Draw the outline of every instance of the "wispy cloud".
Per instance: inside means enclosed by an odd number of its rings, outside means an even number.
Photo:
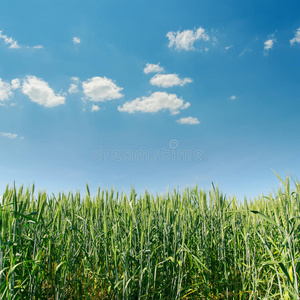
[[[236,100],[237,98],[237,96],[233,95],[229,98],[232,100]]]
[[[273,48],[274,44],[276,41],[275,37],[274,39],[274,34],[270,34],[272,35],[269,35],[267,40],[264,43],[264,54],[267,55],[269,51],[269,50]]]
[[[8,48],[16,49],[20,48],[20,47],[17,41],[12,38],[13,37],[8,37],[8,36],[3,34],[3,30],[0,30],[0,39],[3,39],[5,44],[6,44],[10,47]]]
[[[145,74],[154,73],[160,73],[164,72],[164,68],[159,65],[159,63],[157,64],[153,64],[147,63],[146,66],[143,71],[144,71]]]
[[[300,43],[300,27],[296,30],[294,38],[290,40],[290,44],[293,45],[296,43]]]
[[[28,96],[31,101],[48,108],[63,104],[65,103],[65,97],[59,94],[55,94],[54,90],[53,89],[49,87],[48,83],[41,79],[34,76],[28,76],[23,80],[22,91],[23,93]]]
[[[119,93],[124,89],[122,88],[117,86],[111,79],[104,77],[94,77],[82,83],[83,91],[85,95],[85,99],[96,102],[104,102],[110,100],[117,99],[123,97],[123,94]]]
[[[244,49],[239,55],[239,57],[241,57],[245,55],[247,53],[248,53],[252,52],[252,49],[247,47],[245,48]]]
[[[72,83],[71,83],[69,88],[68,91],[70,94],[74,94],[79,92],[78,84],[80,83],[80,79],[77,77],[73,77],[70,79],[74,82]]]
[[[76,84],[80,83],[80,78],[75,76],[71,77],[71,80],[75,82]]]
[[[9,46],[9,48],[14,49],[18,49],[22,48],[17,41],[12,38],[13,37],[8,37],[7,35],[3,34],[3,30],[0,30],[0,39],[3,39],[5,44]],[[41,45],[36,45],[32,47],[28,46],[24,46],[22,47],[29,48],[37,49],[41,49],[45,48]]]
[[[7,82],[3,81],[0,77],[0,104],[3,101],[8,100],[14,93],[12,92],[11,85]]]
[[[136,112],[151,113],[155,113],[162,110],[169,110],[173,114],[177,114],[181,110],[186,108],[190,106],[190,102],[185,102],[182,98],[178,98],[176,94],[169,94],[165,92],[156,92],[147,97],[138,98],[132,101],[126,102],[122,107],[118,106],[118,110],[122,112],[134,113]]]
[[[190,115],[189,117],[181,118],[175,122],[178,122],[179,124],[194,125],[200,124],[200,122],[196,117],[192,117]]]
[[[78,86],[76,84],[72,83],[71,83],[69,88],[68,91],[70,94],[74,94],[79,92]]]
[[[165,88],[176,86],[182,86],[186,84],[187,83],[191,83],[193,80],[190,78],[188,78],[180,79],[177,74],[156,74],[155,76],[151,78],[150,83],[153,85]]]
[[[91,110],[92,112],[96,112],[100,110],[100,107],[96,105],[93,104]]]
[[[78,37],[73,37],[73,42],[76,46],[76,44],[80,44],[81,43],[81,39]]]
[[[175,49],[179,51],[179,50],[183,50],[188,51],[195,50],[194,43],[198,40],[209,41],[209,36],[202,27],[197,28],[199,29],[189,30],[185,30],[181,32],[179,31],[175,32],[171,31],[166,34],[168,35],[166,35],[169,40],[169,45],[167,46],[171,47],[175,46]]]
[[[274,45],[275,39],[268,39],[270,40],[266,40],[264,44],[264,48],[265,52],[266,52],[271,49],[272,49],[273,45]]]
[[[232,48],[234,46],[232,45],[228,46],[226,46],[225,49],[226,51]]]
[[[13,133],[0,132],[0,136],[3,137],[9,138],[10,139],[14,139],[18,137],[18,135]]]
[[[12,90],[16,90],[16,89],[20,88],[21,84],[20,80],[17,78],[12,80],[11,81],[11,88]]]

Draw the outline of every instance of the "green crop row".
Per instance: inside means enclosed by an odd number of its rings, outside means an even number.
[[[296,181],[291,189],[288,177],[283,183],[283,187],[277,194],[242,202],[233,197],[226,197],[214,187],[207,193],[197,188],[154,196],[146,192],[138,197],[133,189],[129,196],[113,191],[98,191],[97,195],[91,196],[88,188],[85,196],[75,193],[48,196],[45,191],[34,195],[34,186],[26,190],[7,187],[3,195],[0,210],[0,299],[205,299],[299,299],[300,259],[300,186]]]

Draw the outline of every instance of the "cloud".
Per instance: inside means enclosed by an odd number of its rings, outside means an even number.
[[[15,80],[14,78],[11,82],[11,89],[14,90],[20,88],[21,84],[19,79],[17,77]]]
[[[20,48],[20,46],[19,46],[17,41],[15,41],[12,37],[8,37],[7,35],[2,34],[3,30],[0,30],[0,39],[3,39],[5,44],[9,45],[9,48],[16,49]]]
[[[76,44],[80,44],[81,42],[81,41],[79,37],[73,37],[73,42],[76,46]]]
[[[239,54],[239,57],[242,57],[244,54],[252,52],[252,49],[245,47],[247,48],[243,48],[245,49]]]
[[[164,72],[164,68],[162,67],[158,64],[151,64],[147,63],[146,66],[143,71],[144,71],[145,74],[154,73],[160,73]]]
[[[300,27],[296,30],[294,38],[290,40],[290,45],[294,45],[296,43],[300,43]]]
[[[18,137],[18,135],[16,134],[10,133],[0,132],[0,136],[5,137],[10,139],[14,139]]]
[[[181,110],[186,108],[190,106],[190,102],[184,102],[183,98],[178,98],[176,94],[169,94],[165,92],[156,92],[147,97],[138,98],[132,101],[125,103],[122,107],[118,106],[118,110],[122,112],[134,113],[137,112],[151,113],[155,113],[162,110],[169,110],[173,114],[177,114]]]
[[[77,77],[71,77],[71,80],[75,83],[71,83],[69,88],[68,91],[71,94],[77,93],[79,92],[78,85],[80,83],[80,79]]]
[[[225,49],[226,51],[232,48],[234,46],[232,45],[225,47]]]
[[[79,91],[77,84],[72,83],[71,85],[70,83],[70,88],[68,90],[69,93],[72,94],[80,92]]]
[[[2,81],[1,77],[0,80],[0,102],[3,101],[8,100],[13,94],[13,93],[11,89],[11,85],[9,83]]]
[[[229,98],[232,100],[236,100],[237,98],[237,96],[233,95]]]
[[[91,110],[93,112],[99,111],[100,110],[99,106],[93,104]]]
[[[59,94],[55,94],[53,90],[49,87],[48,83],[34,76],[28,76],[24,79],[22,87],[22,92],[29,97],[32,102],[38,103],[38,104],[49,108],[52,107],[66,103],[65,102],[65,97]]]
[[[17,49],[21,48],[21,47],[16,40],[15,41],[12,37],[8,37],[8,36],[3,34],[3,30],[0,30],[0,39],[3,39],[5,44],[10,46],[8,47],[12,49]],[[26,48],[41,49],[45,48],[41,45],[36,45],[32,47],[27,46],[23,46]]]
[[[119,93],[124,89],[119,87],[110,79],[105,77],[94,77],[82,83],[83,91],[86,97],[86,99],[96,102],[104,102],[110,100],[117,99],[123,97],[123,94]]]
[[[153,85],[165,88],[176,86],[182,86],[186,84],[187,83],[191,83],[193,80],[190,78],[188,78],[180,79],[177,74],[156,74],[155,76],[151,78],[150,83]]]
[[[181,118],[175,122],[179,122],[177,123],[182,124],[195,125],[200,124],[200,121],[195,117],[191,117],[191,116],[189,117]]]
[[[186,51],[195,50],[194,45],[195,41],[200,40],[206,41],[210,40],[208,35],[202,27],[197,28],[199,29],[189,30],[185,30],[181,32],[180,31],[174,32],[168,32],[166,36],[169,40],[169,44],[168,47],[176,46],[175,47],[176,50],[184,50]]]
[[[71,77],[72,82],[73,80],[77,85],[80,81],[79,77],[72,76],[74,77]]]
[[[32,47],[35,49],[41,49],[45,48],[41,45],[36,45]]]
[[[264,44],[264,54],[268,54],[268,51],[273,48],[275,41],[276,43],[276,38],[275,40],[274,35],[269,36],[270,38],[265,41]]]

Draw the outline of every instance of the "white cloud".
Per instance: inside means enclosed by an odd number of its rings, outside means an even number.
[[[71,77],[72,82],[73,80],[77,85],[80,81],[79,77],[72,76],[74,77]]]
[[[91,110],[93,112],[99,111],[100,110],[99,106],[93,104]]]
[[[208,35],[202,27],[197,28],[199,29],[189,30],[185,30],[181,32],[180,31],[174,32],[168,32],[166,36],[168,37],[169,41],[169,47],[175,46],[176,51],[177,50],[184,50],[186,51],[195,50],[194,45],[195,41],[200,40],[206,41],[210,40]]]
[[[298,28],[295,33],[295,34],[294,38],[290,40],[290,44],[293,45],[296,43],[300,43],[300,28]]]
[[[14,78],[11,82],[11,89],[14,90],[20,88],[21,84],[19,79],[17,77],[15,80]]]
[[[41,45],[36,45],[32,47],[35,49],[41,49],[45,48]]]
[[[83,91],[87,99],[96,102],[102,102],[110,100],[117,99],[123,97],[123,94],[119,93],[124,89],[119,87],[110,79],[105,77],[94,77],[82,83]]]
[[[182,124],[195,125],[200,124],[200,121],[195,117],[191,117],[191,116],[189,117],[181,118],[175,122],[179,122],[177,123]]]
[[[173,114],[177,114],[181,110],[186,108],[190,106],[190,102],[184,102],[183,98],[178,98],[176,94],[169,94],[165,92],[156,92],[147,97],[138,98],[132,101],[125,103],[122,107],[118,106],[118,110],[122,112],[134,113],[137,112],[151,113],[155,113],[162,110],[169,110]]]
[[[65,102],[65,97],[60,95],[61,94],[55,94],[53,90],[49,87],[48,83],[34,76],[28,76],[24,79],[22,87],[22,92],[30,98],[30,100],[43,106],[48,107],[52,107],[66,103]]]
[[[239,57],[242,57],[244,54],[252,52],[252,49],[245,47],[247,48],[243,48],[245,49],[239,54]]]
[[[1,33],[4,31],[0,30],[0,39],[3,39],[5,43],[5,44],[9,45],[9,48],[17,49],[21,47],[19,46],[17,41],[15,41],[12,37],[8,37],[8,36]]]
[[[0,132],[0,136],[9,138],[10,139],[14,139],[18,137],[18,135],[16,134],[10,133]]]
[[[11,92],[11,87],[9,83],[2,81],[1,77],[0,80],[0,101],[4,101],[9,99],[13,94],[12,90]]]
[[[80,79],[77,77],[73,77],[75,76],[71,77],[71,80],[75,83],[71,83],[69,88],[68,91],[71,94],[78,93],[79,91],[78,84],[80,83]]]
[[[158,64],[151,64],[147,63],[146,66],[143,71],[144,71],[145,74],[154,73],[160,73],[164,72],[164,68],[162,67]]]
[[[22,48],[21,47],[16,40],[15,41],[12,37],[8,37],[8,36],[3,34],[3,30],[0,30],[0,39],[3,39],[5,44],[10,46],[9,47],[9,48],[16,49]],[[27,48],[39,49],[41,49],[45,48],[41,45],[36,45],[32,47],[28,46],[21,46]]]
[[[81,42],[80,38],[78,37],[73,37],[73,43],[76,44],[80,44]]]
[[[70,89],[69,87],[68,91],[70,94],[78,93],[79,92],[78,85],[73,83],[71,84],[70,85]]]
[[[236,100],[237,98],[237,96],[233,95],[229,98],[232,100]]]
[[[270,38],[264,42],[264,53],[267,54],[269,50],[273,48],[274,44],[276,41],[276,39],[272,38]]]
[[[232,45],[225,47],[225,50],[229,50],[230,49],[234,46]]]
[[[151,78],[150,83],[153,85],[165,88],[176,86],[182,86],[186,84],[187,83],[191,83],[193,80],[190,78],[188,78],[180,79],[177,74],[156,74],[155,76]]]

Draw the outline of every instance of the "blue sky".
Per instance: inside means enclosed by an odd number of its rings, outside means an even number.
[[[5,1],[1,4],[0,21],[0,193],[8,183],[27,186],[34,182],[38,189],[45,189],[49,192],[85,190],[85,182],[89,183],[91,191],[95,192],[98,186],[128,191],[133,185],[139,193],[146,189],[154,193],[162,193],[169,189],[198,185],[208,190],[214,181],[227,195],[254,197],[278,188],[278,180],[271,169],[283,177],[287,175],[299,176],[300,166],[299,104],[300,64],[300,1],[235,1],[153,0],[119,1],[115,0],[89,1],[55,1]]]

